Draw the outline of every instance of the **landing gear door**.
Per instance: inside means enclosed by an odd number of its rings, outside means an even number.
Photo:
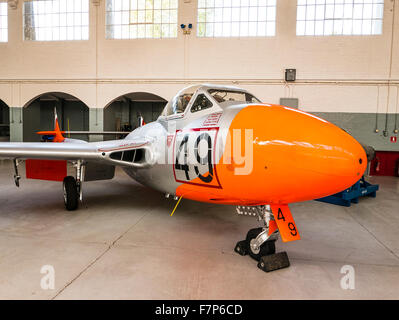
[[[287,242],[291,241],[300,240],[300,236],[298,231],[296,225],[289,208],[288,205],[270,205],[276,222],[283,242]]]
[[[92,162],[88,162],[85,166],[85,171],[84,181],[92,181],[109,180],[114,178],[115,172],[115,166],[105,165],[100,163]]]

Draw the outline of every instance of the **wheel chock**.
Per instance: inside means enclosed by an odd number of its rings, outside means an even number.
[[[241,241],[239,241],[236,245],[234,251],[242,256],[244,256],[248,254],[247,243],[246,239]]]
[[[258,264],[258,268],[266,272],[269,272],[289,267],[290,265],[289,259],[287,253],[285,252],[279,252],[279,253],[263,256],[261,258]]]

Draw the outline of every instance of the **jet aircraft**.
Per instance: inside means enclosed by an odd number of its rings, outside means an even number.
[[[36,143],[22,142],[0,143],[0,157],[14,160],[15,182],[19,186],[18,164],[22,161],[36,161],[36,167],[43,167],[42,163],[61,160],[72,163],[76,169],[74,176],[61,176],[63,181],[64,201],[67,210],[75,210],[82,199],[82,186],[84,181],[108,179],[114,175],[99,174],[95,177],[87,178],[87,171],[93,165],[113,169],[117,166],[121,167],[131,178],[178,200],[184,199],[235,206],[239,214],[256,216],[263,223],[263,227],[249,230],[246,239],[237,243],[235,251],[243,255],[248,254],[259,262],[264,269],[268,260],[263,258],[275,254],[275,241],[279,234],[283,241],[299,240],[300,236],[288,206],[292,203],[324,197],[341,191],[351,186],[361,178],[367,166],[367,158],[363,147],[350,135],[336,126],[316,116],[297,109],[262,102],[252,94],[238,87],[205,84],[190,86],[183,89],[168,103],[157,120],[140,126],[122,139],[98,142],[88,142],[64,137],[56,119],[55,130],[41,133],[54,137],[54,143]],[[268,271],[289,265],[286,258],[282,264],[275,259],[269,263]],[[50,180],[48,172],[42,170],[38,178]]]

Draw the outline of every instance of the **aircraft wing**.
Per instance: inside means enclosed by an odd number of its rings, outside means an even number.
[[[10,143],[5,142],[0,144],[0,158],[17,159],[32,159],[55,160],[78,160],[97,161],[106,164],[141,168],[153,165],[153,152],[151,148],[149,139],[143,138],[137,138],[133,140],[115,140],[89,143],[75,142],[52,143],[46,142],[26,143],[22,142]]]
[[[64,135],[127,135],[131,133],[132,132],[120,131],[59,131]],[[36,133],[40,135],[53,135],[54,133],[54,131],[40,131]]]
[[[131,132],[119,131],[63,131],[62,133],[66,135],[106,135],[127,135]]]

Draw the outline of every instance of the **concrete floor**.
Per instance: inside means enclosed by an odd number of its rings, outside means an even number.
[[[270,273],[261,272],[252,259],[233,253],[234,244],[244,237],[248,229],[257,226],[255,218],[236,216],[234,207],[206,204],[183,200],[173,217],[169,215],[175,203],[129,179],[123,172],[118,171],[115,179],[108,182],[91,182],[84,186],[84,203],[77,212],[64,211],[61,183],[36,181],[23,179],[18,190],[13,184],[11,162],[0,160],[0,299],[399,299],[399,178],[377,177],[369,179],[381,185],[376,199],[366,198],[349,208],[336,206],[313,201],[290,205],[303,240],[292,243],[277,242],[277,249],[287,251],[292,267]],[[355,290],[343,290],[339,284],[343,276],[340,272],[342,265],[353,265],[355,272]],[[43,276],[40,272],[43,265],[52,265],[55,270],[55,290],[42,290],[39,284]]]

